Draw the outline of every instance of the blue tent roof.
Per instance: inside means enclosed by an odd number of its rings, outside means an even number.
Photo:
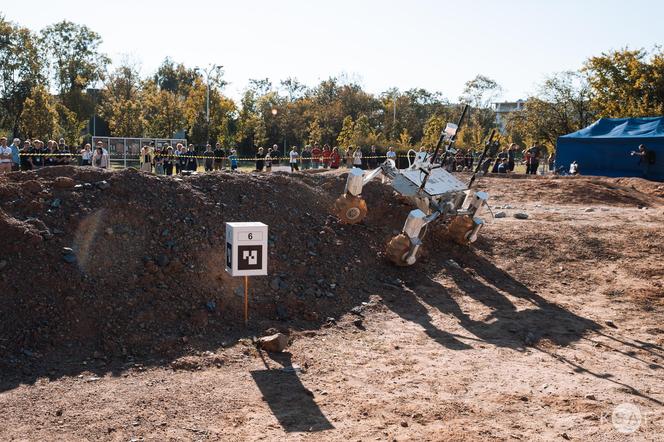
[[[659,138],[664,137],[664,117],[644,117],[642,118],[616,118],[618,119],[603,118],[598,120],[589,126],[580,130],[567,135],[562,136],[559,138]]]
[[[601,119],[587,127],[573,133],[559,137],[557,141],[556,160],[556,166],[561,166],[568,170],[571,161],[577,161],[582,174],[610,176],[645,176],[651,179],[664,180],[664,117],[646,117],[642,118]],[[648,150],[653,151],[656,156],[655,164],[647,164],[637,156],[633,156],[631,152],[638,149],[639,144],[644,144]]]

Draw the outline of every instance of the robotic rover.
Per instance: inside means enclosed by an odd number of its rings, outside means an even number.
[[[485,222],[476,215],[488,200],[488,193],[473,191],[471,187],[489,149],[496,146],[492,141],[495,131],[491,135],[479,160],[475,171],[468,184],[464,183],[442,167],[448,155],[455,155],[454,143],[456,135],[468,108],[466,105],[457,124],[449,123],[442,132],[433,155],[422,152],[408,151],[409,168],[397,169],[395,161],[388,159],[377,168],[366,173],[358,168],[352,168],[348,175],[344,194],[335,201],[335,210],[340,221],[349,224],[358,223],[364,219],[367,213],[367,205],[361,194],[364,185],[378,176],[389,180],[395,191],[407,198],[417,207],[409,213],[401,233],[393,237],[386,246],[387,257],[396,265],[407,266],[414,264],[426,230],[426,226],[435,221],[447,224],[448,233],[452,239],[461,244],[469,244],[475,241]],[[442,147],[444,154],[440,159],[438,154]],[[411,163],[411,153],[415,153],[414,159]]]

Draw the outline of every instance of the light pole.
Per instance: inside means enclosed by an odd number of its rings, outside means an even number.
[[[202,71],[206,76],[206,143],[209,143],[209,137],[210,115],[210,75],[216,71],[217,73],[224,67],[220,65],[213,64],[206,69],[202,69],[197,67],[193,70],[196,72]]]

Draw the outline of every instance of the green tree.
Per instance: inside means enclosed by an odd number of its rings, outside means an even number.
[[[349,115],[344,118],[341,130],[338,135],[336,139],[339,146],[346,148],[352,144],[354,125],[353,118]]]
[[[427,121],[424,130],[424,135],[422,139],[422,145],[428,148],[434,148],[436,145],[440,137],[442,131],[446,125],[446,119],[439,115],[432,115]]]
[[[352,144],[358,146],[360,146],[368,144],[368,138],[371,132],[371,128],[370,126],[368,117],[362,113],[357,119],[353,127]]]
[[[88,123],[85,121],[81,121],[75,113],[67,108],[64,104],[58,102],[56,105],[59,123],[59,136],[63,137],[70,146],[79,145],[82,140],[81,133]]]
[[[605,53],[587,60],[582,70],[587,76],[591,91],[592,108],[601,117],[631,117],[660,115],[664,114],[664,50],[660,49],[651,54],[643,49],[633,50],[625,49]]]
[[[176,132],[185,128],[186,124],[182,100],[177,96],[176,92],[166,89],[160,89],[153,80],[147,80],[143,85],[141,95],[143,102],[143,118],[145,122],[145,131],[147,135],[154,137],[161,137],[166,138],[173,137]]]
[[[37,85],[43,84],[44,77],[41,71],[41,56],[36,37],[26,28],[13,24],[0,15],[0,127],[11,131],[14,136],[20,136],[21,118],[25,102]]]
[[[88,97],[84,93],[85,89],[103,78],[103,73],[110,60],[107,56],[100,52],[99,48],[102,41],[101,36],[84,25],[82,25],[65,20],[49,26],[42,30],[40,41],[47,58],[51,77],[63,103],[69,109],[75,112],[80,120],[87,119],[93,111],[93,105]]]
[[[583,77],[575,72],[563,72],[548,77],[538,88],[538,95],[529,98],[526,102],[523,110],[513,112],[508,115],[506,126],[510,141],[529,144],[536,143],[543,143],[551,150],[555,146],[557,138],[562,135],[576,131],[590,124],[596,118],[591,109],[590,94],[590,87]]]
[[[34,87],[30,96],[25,100],[23,112],[21,116],[21,133],[30,138],[36,138],[44,140],[55,138],[58,127],[59,116],[54,102],[48,90],[42,85]]]
[[[412,142],[412,138],[409,133],[407,128],[404,128],[401,133],[399,137],[398,144],[401,149],[407,150],[411,148],[412,147],[411,140]]]
[[[110,74],[106,80],[104,89],[102,93],[101,116],[108,121],[111,132],[114,136],[131,137],[140,137],[144,136],[143,102],[140,89],[141,81],[137,68],[130,64],[124,64],[119,66]]]
[[[319,143],[322,138],[322,131],[318,119],[314,119],[309,125],[308,130],[309,133],[308,138],[308,143],[310,144]]]

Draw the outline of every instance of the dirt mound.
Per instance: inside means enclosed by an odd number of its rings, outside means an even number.
[[[380,272],[360,270],[373,267],[382,260],[383,244],[403,222],[403,217],[387,218],[387,213],[402,213],[389,188],[373,182],[366,190],[373,207],[365,225],[351,229],[338,224],[328,211],[344,186],[344,176],[319,174],[280,174],[264,175],[219,173],[181,178],[160,177],[132,171],[104,172],[65,166],[43,169],[36,172],[10,174],[0,180],[0,229],[3,233],[0,318],[0,352],[47,352],[63,348],[74,349],[84,347],[112,354],[155,351],[167,353],[189,336],[212,330],[224,331],[242,322],[242,278],[229,278],[224,270],[225,221],[260,221],[269,225],[269,276],[251,278],[251,319],[307,321],[317,325],[366,299],[373,288],[398,276],[397,271],[381,264]]]

